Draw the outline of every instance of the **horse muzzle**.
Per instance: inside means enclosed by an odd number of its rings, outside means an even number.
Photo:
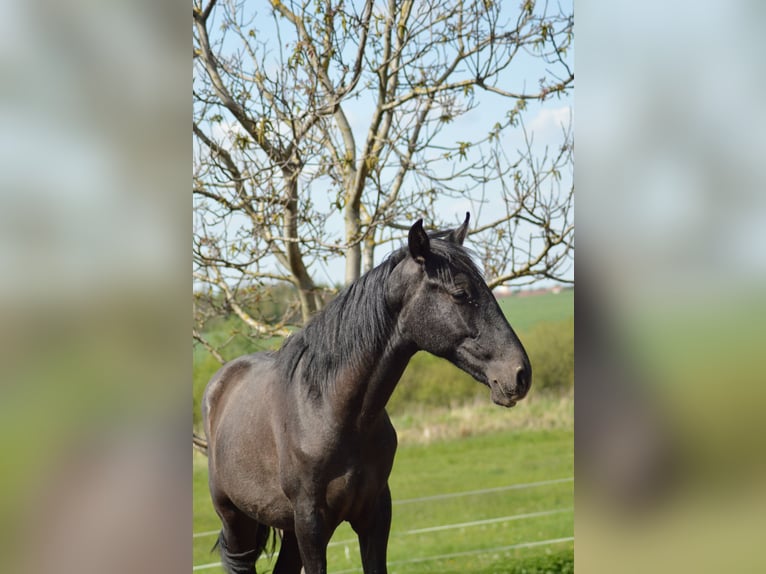
[[[491,392],[490,396],[492,401],[496,404],[507,408],[515,406],[518,401],[523,399],[528,393],[531,383],[531,370],[527,364],[517,365],[506,368],[496,370],[492,369],[487,374],[487,379]],[[512,373],[509,377],[508,370]]]

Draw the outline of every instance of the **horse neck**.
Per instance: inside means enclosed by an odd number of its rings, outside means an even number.
[[[356,418],[360,427],[364,427],[366,423],[376,418],[382,413],[403,373],[410,359],[416,351],[411,345],[407,344],[395,333],[381,356],[358,377],[356,381],[358,408]]]
[[[415,349],[400,336],[397,326],[398,313],[390,309],[385,302],[385,282],[393,266],[393,261],[390,268],[376,268],[342,293],[307,329],[307,367],[303,373],[341,418],[347,422],[354,420],[360,425],[378,416],[383,410]]]

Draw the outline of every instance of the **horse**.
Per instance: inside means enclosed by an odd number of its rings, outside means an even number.
[[[406,244],[389,255],[383,262],[349,285],[302,329],[287,337],[279,350],[242,356],[223,365],[208,383],[202,401],[203,424],[208,444],[209,487],[213,505],[223,525],[217,541],[223,566],[231,574],[254,574],[256,559],[270,546],[273,554],[278,531],[282,542],[273,573],[287,574],[326,574],[326,546],[339,523],[348,521],[358,537],[364,574],[386,573],[386,553],[392,513],[391,493],[388,484],[398,440],[385,407],[411,357],[420,349],[446,359],[488,387],[493,403],[510,408],[527,395],[532,380],[529,357],[464,245],[470,213],[459,228],[428,234],[421,218],[410,227]]]

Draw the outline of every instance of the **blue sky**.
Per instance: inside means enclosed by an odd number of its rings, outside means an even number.
[[[560,98],[553,98],[543,103],[530,102],[523,117],[526,130],[534,139],[536,149],[541,152],[547,144],[554,147],[561,141],[562,124],[566,125],[574,119],[573,95],[566,95]],[[439,140],[451,143],[484,137],[511,106],[512,102],[490,93],[477,90],[474,97],[478,105],[468,113],[457,118],[443,130]],[[489,186],[486,190],[483,205],[468,199],[445,197],[437,201],[435,214],[440,220],[462,222],[466,210],[472,213],[472,225],[478,226],[489,221],[505,210],[500,189]],[[534,91],[543,72],[539,62],[522,54],[503,74],[500,84],[503,88]],[[363,142],[368,128],[371,106],[363,97],[344,104],[344,108],[354,131],[358,146]],[[314,272],[315,279],[321,283],[341,283],[344,275],[344,262],[342,258],[336,258],[325,264],[318,262]],[[502,143],[506,153],[513,158],[524,142],[521,129],[504,131]],[[337,214],[331,221],[329,231],[332,238],[342,239],[342,214]],[[329,204],[331,198],[316,184],[311,196],[316,205]],[[257,7],[257,20],[266,23],[265,18],[270,18],[270,8],[258,3],[249,3]],[[377,263],[393,248],[385,246],[375,251]],[[562,173],[562,190],[571,185],[572,173]],[[568,55],[568,64],[573,68],[574,54],[572,50]],[[223,132],[235,122],[224,123],[219,129]],[[571,2],[562,2],[563,9],[571,9]],[[515,11],[518,7],[514,4],[508,9]],[[258,39],[265,39],[262,32]],[[288,40],[283,36],[283,43]],[[526,231],[521,227],[522,234]]]

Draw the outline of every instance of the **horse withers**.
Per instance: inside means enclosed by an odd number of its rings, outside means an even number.
[[[467,251],[462,246],[468,229],[469,214],[458,229],[427,235],[420,219],[410,228],[407,246],[394,252],[381,264],[347,287],[302,329],[288,337],[278,351],[249,354],[225,364],[208,383],[202,402],[203,421],[208,442],[209,484],[213,504],[223,524],[218,542],[224,567],[231,574],[254,573],[256,559],[264,551],[274,529],[280,531],[281,543],[274,574],[324,574],[326,570],[326,547],[334,531],[342,521],[348,521],[358,535],[364,573],[386,573],[386,552],[391,519],[391,498],[388,482],[397,445],[396,433],[384,408],[412,355],[421,349],[445,358],[490,388],[491,399],[500,406],[511,407],[528,393],[532,374],[527,354]]]

